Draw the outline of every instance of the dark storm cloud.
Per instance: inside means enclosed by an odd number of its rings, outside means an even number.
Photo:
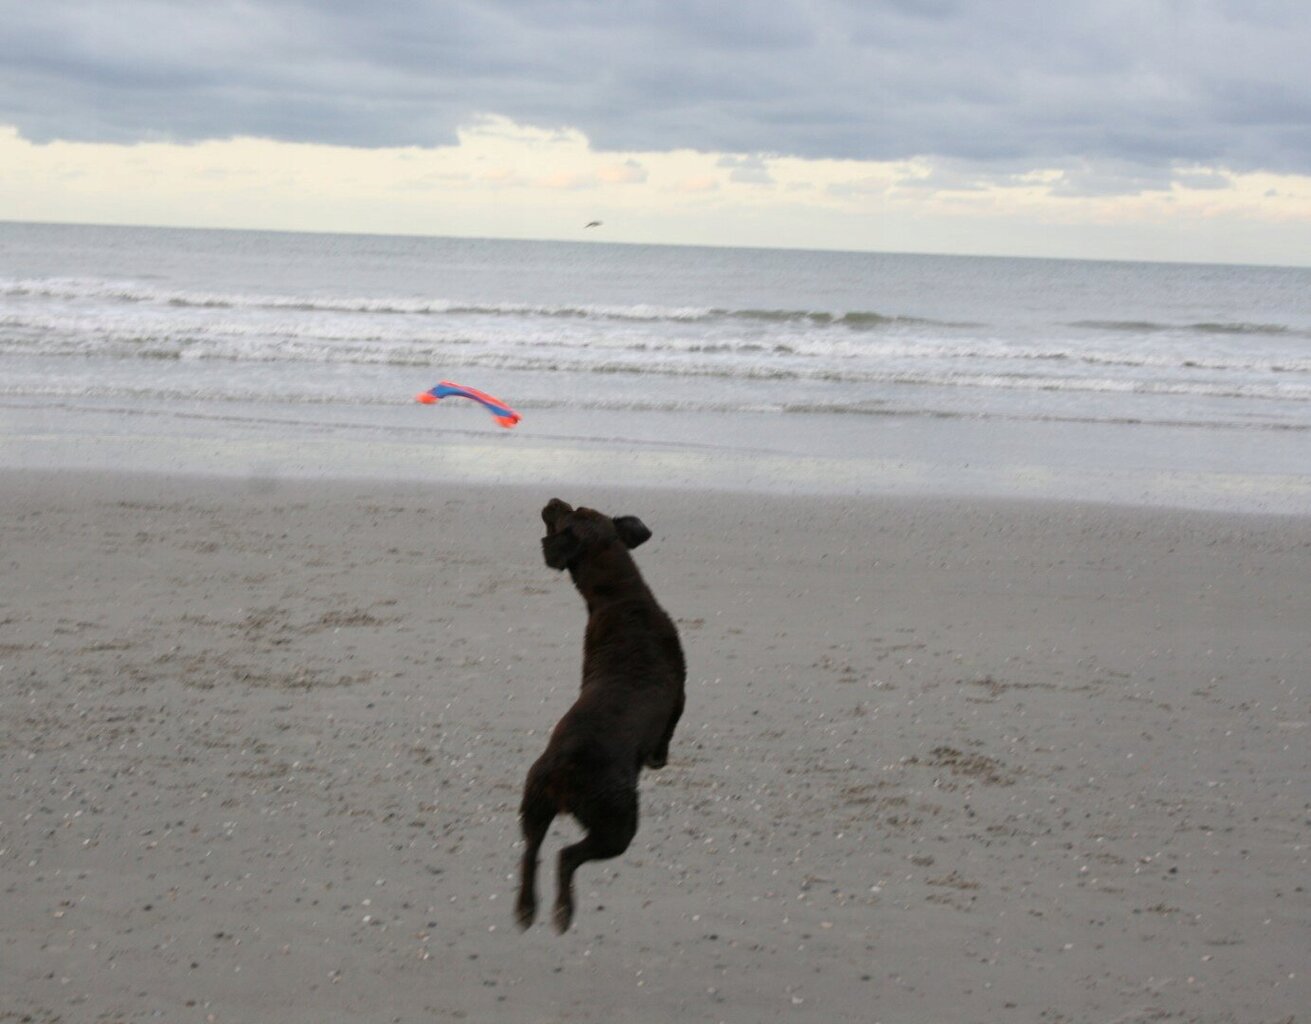
[[[0,2],[0,123],[13,123],[29,140],[187,141],[243,135],[365,146],[441,145],[479,115],[498,114],[539,127],[579,127],[598,149],[643,151],[682,148],[741,154],[874,159],[935,156],[987,166],[1177,167],[1192,164],[1311,173],[1311,20],[1300,2],[1105,0],[1080,3],[930,0],[782,0],[752,4],[689,0],[602,3],[591,0],[395,0],[380,4],[273,0]],[[1153,177],[1117,171],[1109,178]]]

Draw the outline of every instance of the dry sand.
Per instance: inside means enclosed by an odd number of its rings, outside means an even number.
[[[566,500],[640,515],[656,533],[637,560],[682,631],[690,662],[689,706],[666,769],[643,777],[643,825],[627,855],[580,871],[577,924],[562,938],[542,924],[521,935],[511,923],[519,783],[576,688],[584,611],[568,580],[540,562],[538,509],[550,493],[517,489],[336,483],[254,484],[217,480],[6,472],[0,484],[0,1021],[487,1021],[1304,1022],[1311,999],[1310,872],[1311,520],[1074,506],[901,499],[852,501],[635,491],[560,494]],[[551,858],[575,827],[559,821],[544,851],[544,899],[552,898]]]

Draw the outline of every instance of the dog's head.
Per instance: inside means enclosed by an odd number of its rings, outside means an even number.
[[[628,549],[636,548],[652,536],[651,531],[635,516],[610,517],[589,508],[575,508],[557,498],[553,498],[543,509],[541,514],[548,533],[541,541],[546,565],[557,570],[563,570],[615,543],[621,544]]]

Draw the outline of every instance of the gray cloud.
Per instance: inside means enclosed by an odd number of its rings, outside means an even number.
[[[373,6],[340,0],[128,0],[0,1],[0,118],[31,140],[187,141],[243,135],[365,146],[438,145],[453,142],[457,127],[488,113],[547,128],[578,127],[602,150],[639,151],[682,148],[750,155],[886,159],[931,156],[1007,172],[1031,166],[1113,166],[1127,186],[1196,165],[1311,173],[1311,24],[1300,1],[1087,0],[1083,2],[924,0],[782,0],[753,6],[716,0],[646,0],[605,4],[581,0],[398,0]],[[764,168],[757,163],[736,165],[747,176]]]
[[[775,181],[764,158],[758,155],[743,156],[723,156],[717,161],[717,166],[730,170],[729,180],[739,183],[762,185],[773,185]]]

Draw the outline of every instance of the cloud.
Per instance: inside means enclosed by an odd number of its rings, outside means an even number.
[[[1074,167],[1000,173],[980,191],[901,187],[905,180],[952,182],[957,166],[928,160],[884,164],[769,157],[775,188],[732,182],[717,156],[686,151],[630,153],[617,162],[591,150],[582,136],[490,121],[452,147],[374,149],[243,139],[192,144],[31,143],[0,126],[0,219],[492,237],[581,238],[590,219],[605,220],[605,241],[1043,255],[1306,264],[1311,223],[1311,176],[1227,173],[1231,188],[1193,188],[1166,174],[1154,179],[1161,187],[1121,196],[1109,189],[1073,198],[1052,193]],[[602,183],[601,168],[632,162],[649,174],[645,183]],[[549,190],[541,179],[560,172],[592,176],[595,188]],[[1207,177],[1205,168],[1180,166],[1177,174]]]
[[[1177,170],[1173,177],[1173,184],[1179,187],[1197,190],[1221,190],[1232,189],[1235,185],[1230,175],[1211,169],[1191,169],[1189,170]]]
[[[966,167],[954,166],[944,162],[926,173],[919,173],[900,176],[896,182],[896,188],[904,190],[915,190],[925,192],[970,192],[984,190],[990,182],[1009,186],[1014,176],[1007,172],[983,175]]]
[[[0,124],[14,124],[29,141],[194,141],[242,136],[371,148],[454,145],[462,128],[490,113],[547,131],[579,131],[600,151],[624,153],[675,151],[883,161],[928,157],[958,162],[991,179],[1037,167],[1069,168],[1068,194],[1146,187],[1176,167],[1220,166],[1239,172],[1311,173],[1311,22],[1299,0],[1219,0],[1197,5],[1165,0],[1073,0],[1056,8],[1031,0],[965,4],[954,0],[777,0],[749,8],[722,0],[590,4],[575,0],[530,4],[517,0],[399,0],[375,6],[313,0],[226,0],[161,4],[154,0],[0,1]],[[728,168],[734,182],[766,184],[771,172],[757,156]]]
[[[597,171],[597,177],[603,184],[640,184],[647,181],[648,173],[644,167],[637,161],[632,158],[621,163],[606,164]]]
[[[764,159],[758,155],[749,156],[724,156],[719,159],[717,166],[730,170],[729,180],[736,183],[759,185],[773,185],[775,181]]]
[[[1174,176],[1171,167],[1118,160],[1077,161],[1061,169],[1061,174],[1048,184],[1053,196],[1067,198],[1084,198],[1117,195],[1136,195],[1148,192],[1168,191]]]
[[[874,176],[866,176],[861,178],[849,179],[828,184],[825,189],[826,193],[831,196],[842,199],[860,199],[885,196],[889,188],[889,182],[886,178]]]

